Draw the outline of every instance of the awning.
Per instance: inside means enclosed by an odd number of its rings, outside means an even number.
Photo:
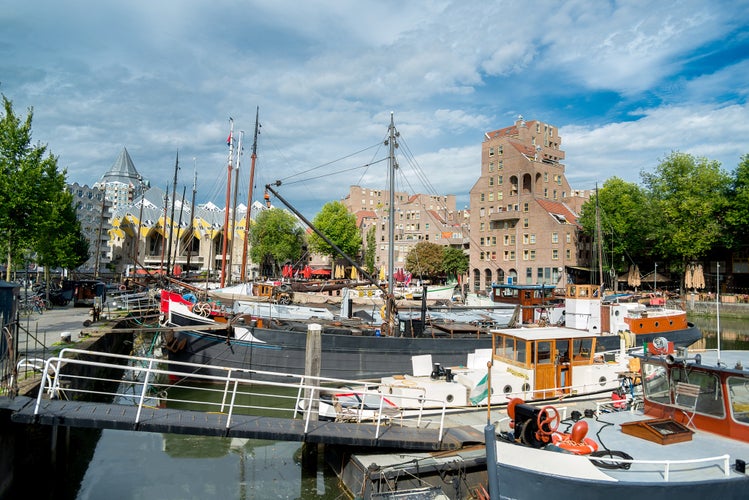
[[[314,269],[311,271],[311,275],[324,276],[330,276],[332,270],[328,269]]]

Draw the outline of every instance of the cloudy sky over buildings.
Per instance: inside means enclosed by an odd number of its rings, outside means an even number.
[[[197,201],[224,205],[230,121],[233,117],[235,140],[244,132],[239,191],[246,194],[256,108],[261,108],[255,199],[262,199],[264,184],[281,179],[281,193],[311,217],[326,201],[343,198],[352,184],[387,189],[385,138],[392,111],[400,135],[398,190],[458,195],[459,208],[468,203],[468,192],[479,174],[483,133],[512,125],[519,115],[559,127],[566,156],[566,174],[574,189],[592,189],[614,175],[638,183],[641,171],[650,171],[673,150],[717,160],[730,172],[749,151],[749,77],[749,1],[599,1],[595,0],[455,1],[273,1],[183,0],[100,2],[84,0],[8,0],[0,13],[0,91],[12,101],[17,115],[34,106],[33,141],[47,144],[72,182],[94,184],[126,146],[139,172],[159,188],[171,184],[177,151],[180,159],[178,190],[192,190],[193,170],[198,171]]]

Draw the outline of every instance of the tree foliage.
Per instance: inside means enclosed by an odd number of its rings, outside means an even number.
[[[355,259],[361,250],[362,242],[361,235],[357,226],[356,216],[348,212],[344,204],[336,200],[325,204],[311,223],[346,254],[350,257]],[[320,254],[330,256],[334,258],[338,257],[336,251],[314,232],[309,238],[309,243],[312,250]]]
[[[450,247],[444,247],[443,254],[443,270],[447,276],[454,277],[461,275],[466,274],[469,268],[469,257],[466,253],[459,249]]]
[[[374,274],[376,270],[375,264],[376,250],[376,228],[373,224],[369,229],[366,236],[365,261],[365,268],[369,274]]]
[[[693,156],[685,153],[674,152],[660,163],[653,173],[642,173],[642,178],[649,195],[652,223],[651,241],[656,252],[669,263],[681,267],[689,261],[703,256],[721,240],[721,235],[724,229],[724,213],[727,207],[730,178],[721,168],[719,162]]]
[[[610,259],[613,267],[619,271],[627,269],[634,255],[640,258],[647,257],[650,251],[649,239],[652,232],[651,217],[648,198],[646,192],[636,184],[627,182],[617,177],[606,180],[601,188],[582,207],[580,221],[587,235],[594,241],[597,223],[596,214],[600,212],[602,245]]]
[[[740,162],[734,172],[728,196],[728,205],[725,213],[726,229],[723,236],[723,242],[726,247],[734,249],[744,245],[749,245],[749,153],[742,157]]]
[[[444,276],[443,256],[445,247],[430,242],[422,241],[413,246],[406,258],[405,268],[415,277],[421,279],[434,279]]]
[[[281,267],[288,261],[294,262],[300,258],[304,241],[304,230],[299,226],[295,217],[287,211],[277,208],[273,208],[263,211],[258,215],[250,233],[251,250],[250,254],[253,261],[264,267],[270,267],[275,275],[279,275]]]
[[[29,109],[24,121],[15,115],[11,101],[2,95],[4,112],[0,120],[0,231],[4,253],[8,259],[8,280],[13,261],[17,261],[24,255],[36,255],[37,262],[46,266],[76,266],[88,259],[88,250],[76,220],[71,196],[65,191],[66,171],[58,172],[58,159],[47,152],[47,145],[31,145],[31,130],[33,109]]]

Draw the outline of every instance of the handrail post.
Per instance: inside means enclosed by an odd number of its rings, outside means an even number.
[[[153,366],[154,358],[149,363],[145,376],[143,383],[143,385],[134,423],[137,425],[139,422],[142,409],[146,394],[151,372]]]
[[[230,426],[231,419],[233,414],[233,410],[235,405],[235,401],[239,380],[235,380],[234,383],[229,411],[227,416],[226,429],[228,430]]]

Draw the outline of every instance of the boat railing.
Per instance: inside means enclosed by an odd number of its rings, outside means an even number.
[[[38,416],[44,398],[111,400],[114,404],[133,405],[138,407],[133,424],[139,424],[143,408],[170,408],[227,414],[226,429],[230,428],[234,414],[276,416],[294,419],[301,416],[305,420],[304,433],[309,432],[311,419],[322,402],[321,396],[356,384],[355,392],[361,395],[362,409],[365,401],[379,400],[379,410],[364,419],[362,410],[356,423],[372,423],[377,426],[375,438],[379,438],[383,424],[394,424],[393,412],[388,411],[387,395],[376,391],[374,386],[340,379],[235,368],[211,366],[211,371],[224,371],[222,375],[201,374],[206,365],[171,360],[65,348],[55,357],[47,359],[42,367],[39,360],[28,361],[23,369],[47,374],[41,380],[34,412]],[[442,407],[438,436],[439,441],[443,439],[446,404],[441,402]],[[422,409],[434,402],[421,398]],[[301,407],[313,410],[300,412]],[[420,415],[416,425],[422,423]]]
[[[675,460],[671,459],[665,460],[654,460],[632,459],[600,457],[591,458],[591,461],[599,461],[609,463],[613,466],[621,464],[640,465],[655,465],[663,467],[663,478],[664,482],[668,482],[670,478],[670,472],[674,467],[684,465],[691,466],[711,463],[722,464],[723,473],[726,477],[730,476],[730,455],[726,454],[724,455],[695,459]]]

